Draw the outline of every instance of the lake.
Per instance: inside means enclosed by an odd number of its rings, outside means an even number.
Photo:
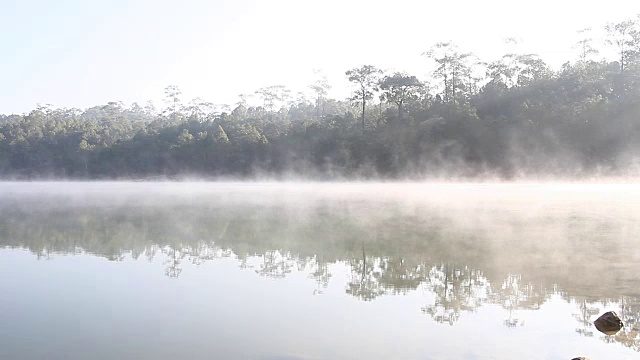
[[[0,182],[0,359],[563,359],[585,356],[594,359],[640,359],[640,184],[522,183],[518,184],[318,183],[188,183],[98,182],[94,183]],[[602,312],[617,311],[626,326],[616,335],[603,335],[592,324]]]

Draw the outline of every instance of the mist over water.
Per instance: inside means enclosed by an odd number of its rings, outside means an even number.
[[[67,5],[37,1],[1,7],[0,23],[12,31],[0,31],[0,42],[8,55],[0,68],[0,251],[0,360],[215,359],[299,360],[304,359],[640,359],[640,9],[640,2],[609,1],[603,6],[536,2],[525,10],[502,2],[457,1],[453,15],[450,4],[429,2],[324,1],[320,4],[290,0],[268,1],[105,2]],[[625,326],[614,334],[593,320],[614,310]]]
[[[512,358],[515,350],[539,358],[635,358],[639,349],[640,289],[640,187],[634,184],[533,184],[303,183],[2,183],[0,196],[0,302],[0,358],[24,359],[47,358],[200,358],[301,359],[330,358]],[[591,323],[599,314],[612,309],[620,313],[626,327],[616,336],[601,335]]]

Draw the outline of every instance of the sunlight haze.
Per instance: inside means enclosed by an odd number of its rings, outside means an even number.
[[[449,1],[311,0],[0,0],[0,210],[0,360],[40,359],[91,360],[258,359],[266,360],[351,359],[640,359],[640,1],[612,0],[608,2],[472,0]]]
[[[273,85],[286,85],[295,94],[307,91],[314,78],[313,69],[323,70],[333,88],[330,95],[340,99],[348,96],[350,87],[344,75],[345,70],[364,64],[371,64],[387,70],[405,71],[424,79],[429,71],[429,62],[421,54],[436,42],[452,40],[464,51],[471,51],[483,60],[490,61],[510,51],[503,39],[510,37],[519,39],[518,51],[537,53],[553,68],[576,58],[575,43],[577,30],[591,26],[597,35],[607,22],[624,20],[640,12],[640,3],[616,0],[604,3],[542,0],[528,3],[505,1],[459,1],[455,3],[424,1],[293,1],[156,1],[144,0],[91,2],[77,1],[5,1],[0,14],[0,40],[4,53],[0,58],[0,77],[4,85],[0,91],[0,113],[25,113],[39,104],[83,108],[114,101],[146,103],[150,99],[160,106],[164,88],[169,85],[179,85],[185,100],[199,97],[217,104],[236,104],[239,93],[251,94],[258,88]]]

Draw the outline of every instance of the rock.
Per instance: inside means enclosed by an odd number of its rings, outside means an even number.
[[[588,358],[584,357],[577,357],[575,358],[571,359],[573,360],[589,360]]]
[[[615,312],[611,311],[606,313],[605,313],[598,318],[594,323],[595,327],[601,332],[608,335],[615,335],[623,326],[622,322]]]

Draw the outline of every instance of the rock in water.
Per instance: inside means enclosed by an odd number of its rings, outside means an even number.
[[[608,335],[615,335],[623,326],[622,322],[615,312],[611,311],[600,316],[594,323],[595,327],[601,332]]]

